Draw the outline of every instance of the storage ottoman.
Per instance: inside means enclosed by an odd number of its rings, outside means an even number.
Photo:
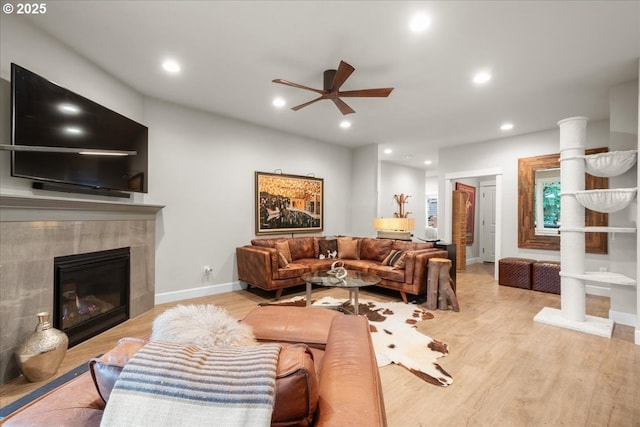
[[[532,289],[532,266],[537,260],[521,258],[511,257],[509,258],[504,258],[499,260],[499,283],[500,285],[526,289]]]
[[[560,294],[560,263],[555,261],[538,261],[533,264],[533,273],[532,289],[536,291],[548,292],[549,293]]]

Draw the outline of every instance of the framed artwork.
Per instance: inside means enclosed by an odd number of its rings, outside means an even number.
[[[323,230],[323,179],[313,177],[259,172],[255,172],[256,206],[255,210],[256,220],[256,234],[290,233],[299,232],[315,232]]]
[[[474,241],[475,211],[475,197],[476,189],[475,187],[456,182],[455,189],[464,191],[467,195],[466,210],[467,217],[466,232],[466,245],[472,245]]]

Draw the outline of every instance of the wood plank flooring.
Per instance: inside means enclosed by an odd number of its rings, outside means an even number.
[[[458,275],[457,292],[461,310],[457,313],[450,311],[434,311],[435,318],[418,325],[421,332],[447,343],[451,353],[440,361],[441,366],[454,377],[454,383],[446,389],[427,384],[398,365],[390,365],[380,369],[389,427],[434,426],[591,426],[640,427],[640,347],[633,343],[633,328],[616,324],[613,339],[608,339],[532,322],[533,317],[544,307],[560,308],[560,296],[500,286],[493,278],[493,264],[474,264]],[[64,373],[94,356],[107,351],[123,336],[148,336],[154,317],[176,303],[159,306],[69,350],[59,373]],[[184,303],[210,303],[223,306],[236,318],[243,318],[256,304],[271,300],[274,294],[252,289],[179,302]],[[0,388],[0,405],[4,406],[42,384],[31,384],[20,378]],[[609,306],[608,298],[588,296],[586,313],[607,318]],[[400,295],[366,291],[362,289],[360,297],[383,301]],[[344,296],[344,289],[314,289],[314,296]],[[285,297],[305,294],[302,287],[288,292]]]

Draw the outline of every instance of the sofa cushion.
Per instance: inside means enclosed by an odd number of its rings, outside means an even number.
[[[337,239],[338,258],[345,259],[359,259],[359,239],[354,239],[346,237],[341,237]]]
[[[298,278],[304,273],[310,271],[310,269],[307,265],[301,264],[294,262],[288,264],[287,268],[278,268],[278,279],[287,279]]]
[[[291,262],[292,262],[292,254],[291,254],[289,245],[288,241],[284,240],[285,241],[279,241],[275,243],[275,247],[278,251],[284,258],[285,261],[286,259],[287,264]],[[279,264],[280,265],[280,261]]]
[[[368,238],[363,238],[360,242],[360,259],[367,259],[382,262],[386,257],[392,249],[393,241],[391,240]]]
[[[271,426],[311,425],[318,403],[318,381],[312,353],[307,345],[301,344],[287,344],[282,346],[278,361],[276,373],[275,401],[272,415]]]
[[[316,258],[314,247],[314,237],[298,237],[294,238],[287,239],[291,255],[291,259],[295,261],[295,260],[303,258]]]
[[[395,269],[390,266],[385,266],[381,265],[379,266],[374,266],[369,269],[369,272],[376,275],[382,279],[393,281],[393,282],[404,283],[405,279],[405,270]]]
[[[285,256],[282,252],[278,251],[278,267],[281,268],[288,268],[289,264],[289,263]]]
[[[124,366],[138,350],[144,346],[148,341],[136,338],[122,338],[113,349],[98,358],[94,358],[89,361],[89,366],[92,378],[97,391],[101,398],[106,403],[117,380]]]
[[[333,253],[337,255],[338,245],[336,239],[326,239],[317,241],[318,245],[318,256],[323,255],[328,258],[332,256]]]

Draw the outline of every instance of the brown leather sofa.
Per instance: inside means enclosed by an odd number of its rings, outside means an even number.
[[[340,237],[333,239],[322,237],[294,237],[292,238],[274,238],[252,239],[251,244],[236,248],[236,254],[239,280],[246,282],[250,286],[255,286],[264,290],[276,290],[276,298],[280,297],[284,288],[305,284],[301,277],[304,272],[326,270],[338,259],[344,263],[344,267],[348,269],[372,273],[382,278],[378,286],[399,291],[404,302],[408,301],[407,294],[420,295],[425,293],[428,261],[433,257],[448,258],[447,250],[433,248],[433,243],[421,243],[387,239]],[[392,251],[397,251],[404,255],[400,265],[384,265]],[[336,241],[336,259],[326,257],[327,247],[332,254],[331,239]],[[350,252],[346,240],[355,241],[356,250]],[[281,253],[286,253],[287,248],[291,256],[285,263],[281,257]],[[338,245],[343,242],[343,251]],[[326,256],[321,260],[320,255]]]
[[[326,427],[350,425],[367,426],[386,426],[386,417],[380,379],[367,321],[364,317],[344,315],[338,312],[320,308],[266,306],[254,308],[242,321],[251,326],[257,339],[262,342],[278,342],[283,344],[276,373],[276,396],[272,420],[272,426],[311,426]],[[3,421],[5,427],[36,427],[53,426],[84,427],[99,426],[105,406],[90,373],[86,372],[12,414]],[[134,341],[125,341],[99,359],[103,361],[123,365],[144,343],[138,344]]]

